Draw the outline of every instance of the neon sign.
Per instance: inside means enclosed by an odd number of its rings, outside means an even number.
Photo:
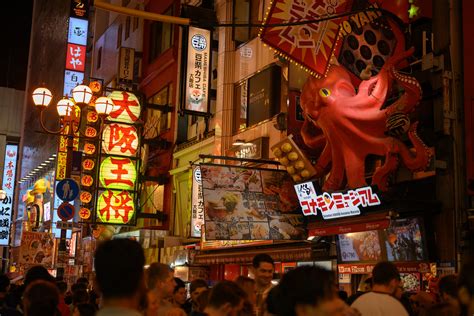
[[[121,191],[105,190],[99,197],[97,207],[97,214],[100,220],[107,223],[114,224],[127,224],[133,216],[135,212],[134,195],[127,191]]]

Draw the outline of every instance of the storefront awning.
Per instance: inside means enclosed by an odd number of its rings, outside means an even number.
[[[312,257],[312,252],[311,245],[309,245],[286,247],[255,249],[242,248],[237,250],[228,250],[224,252],[198,252],[195,256],[193,263],[206,265],[213,264],[226,264],[237,263],[244,264],[251,263],[254,256],[260,253],[265,253],[271,256],[276,262],[309,261]]]

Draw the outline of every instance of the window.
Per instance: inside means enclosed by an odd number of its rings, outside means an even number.
[[[172,127],[171,126],[171,112],[165,113],[155,109],[147,109],[147,117],[144,129],[144,139],[151,139],[157,137],[161,133]],[[172,86],[168,85],[157,93],[152,97],[147,100],[150,103],[161,105],[171,105],[172,91]]]
[[[152,22],[150,25],[150,36],[149,40],[150,44],[150,50],[149,61],[150,63],[161,54],[172,46],[173,32],[173,25],[168,23],[156,22]],[[172,7],[171,7],[162,14],[166,15],[173,15]]]
[[[117,48],[121,47],[122,43],[122,25],[121,23],[118,27],[117,34],[117,44],[116,46]]]
[[[125,31],[125,40],[129,38],[130,34],[131,19],[129,16],[126,18]]]
[[[256,74],[249,79],[242,82],[235,86],[234,91],[234,133],[240,130],[271,118],[280,111],[281,75],[281,70],[279,66],[274,65]]]
[[[262,0],[234,0],[233,6],[234,10],[233,23],[245,24],[246,23],[252,23],[257,24],[263,22],[263,17],[262,15],[263,11],[261,7],[264,1]],[[233,32],[234,41],[236,41],[238,45],[246,42],[256,37],[258,33],[258,27],[234,27]]]
[[[97,54],[97,68],[98,70],[101,66],[102,51],[102,47],[99,47]]]

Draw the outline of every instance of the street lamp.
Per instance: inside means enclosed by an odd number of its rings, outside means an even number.
[[[42,129],[49,134],[62,135],[67,138],[66,155],[67,158],[65,172],[65,178],[70,178],[71,174],[74,145],[74,138],[77,133],[80,133],[81,120],[84,116],[81,111],[88,105],[95,106],[95,109],[98,114],[101,121],[99,126],[102,126],[102,122],[111,112],[114,106],[112,101],[106,97],[100,97],[95,100],[95,103],[91,103],[93,92],[87,85],[77,85],[72,92],[72,100],[66,97],[59,100],[56,106],[60,121],[60,128],[57,130],[51,130],[44,125],[43,118],[44,110],[48,107],[52,100],[53,96],[50,90],[44,87],[36,88],[32,94],[33,101],[35,105],[40,111],[40,122]],[[61,229],[59,248],[60,253],[66,252],[66,229]],[[64,273],[64,268],[58,267],[57,273],[58,277],[62,277]]]

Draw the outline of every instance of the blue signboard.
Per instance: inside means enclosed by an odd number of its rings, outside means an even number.
[[[72,201],[78,196],[79,192],[79,186],[76,182],[76,181],[70,178],[65,178],[67,179],[62,180],[57,184],[56,189],[56,193],[58,198],[64,201]]]

